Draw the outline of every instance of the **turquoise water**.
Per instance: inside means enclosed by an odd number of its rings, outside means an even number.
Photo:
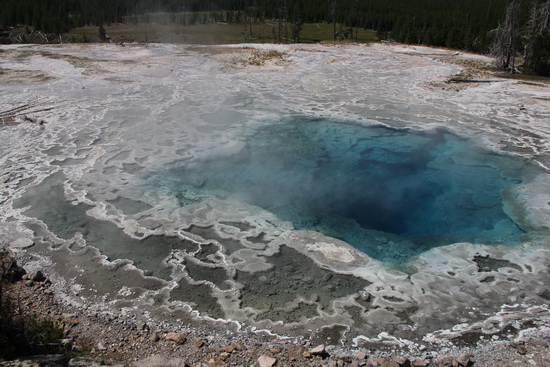
[[[422,131],[363,126],[320,120],[301,119],[274,124],[249,133],[245,149],[238,155],[164,172],[155,178],[185,205],[212,195],[235,198],[271,211],[284,220],[291,221],[297,229],[312,229],[343,240],[371,256],[381,260],[399,262],[433,247],[458,242],[517,243],[524,232],[503,212],[501,190],[507,186],[521,183],[525,161],[494,154],[471,142],[442,129]]]

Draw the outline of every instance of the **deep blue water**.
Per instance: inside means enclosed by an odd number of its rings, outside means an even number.
[[[256,130],[247,137],[247,147],[239,155],[202,163],[191,168],[181,168],[162,174],[164,184],[184,205],[209,195],[237,198],[271,211],[284,220],[292,221],[297,229],[313,229],[344,240],[373,257],[387,261],[399,262],[433,247],[462,241],[490,243],[516,243],[524,232],[504,213],[500,191],[506,186],[519,183],[524,162],[492,153],[443,129],[427,131],[402,130],[383,127],[367,127],[321,120],[308,120],[304,119],[279,123]]]

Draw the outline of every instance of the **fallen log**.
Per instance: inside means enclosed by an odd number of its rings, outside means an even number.
[[[501,82],[502,80],[489,79],[489,80],[472,79],[458,78],[452,78],[447,82],[456,83],[486,83]]]

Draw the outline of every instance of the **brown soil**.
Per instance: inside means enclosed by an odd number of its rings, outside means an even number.
[[[169,330],[152,330],[148,325],[141,323],[134,324],[124,320],[106,319],[98,315],[87,315],[69,307],[58,300],[50,289],[48,282],[35,282],[23,280],[4,287],[5,296],[17,301],[23,313],[43,319],[53,320],[64,329],[66,341],[70,347],[72,355],[89,358],[101,364],[123,366],[140,366],[149,365],[145,359],[150,356],[163,356],[165,362],[170,358],[192,366],[258,366],[258,357],[263,356],[274,358],[277,366],[383,366],[393,358],[397,361],[401,356],[367,355],[361,352],[337,355],[315,355],[302,346],[279,344],[268,344],[247,340],[236,340],[226,345],[217,344],[206,335],[183,334],[173,333]],[[548,366],[550,362],[549,340],[537,339],[517,343],[505,342],[480,345],[472,350],[469,365],[474,366],[498,366],[502,367],[523,366]],[[450,366],[457,365],[461,351],[443,350],[437,354],[428,352],[422,356],[407,356],[404,350],[404,360],[419,362],[424,359],[431,366]],[[15,366],[14,362],[0,362],[0,366]],[[400,366],[410,365],[405,363]]]

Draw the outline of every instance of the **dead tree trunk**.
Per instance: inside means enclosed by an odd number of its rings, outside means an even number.
[[[516,43],[519,31],[519,21],[520,5],[519,0],[513,0],[507,8],[504,22],[499,24],[497,28],[491,31],[490,34],[493,38],[493,43],[491,49],[491,53],[495,58],[497,68],[506,69],[510,68],[511,72],[515,72],[515,65]]]
[[[333,26],[333,35],[335,41],[337,39],[336,24],[336,14],[337,4],[337,0],[330,0],[330,10]]]

